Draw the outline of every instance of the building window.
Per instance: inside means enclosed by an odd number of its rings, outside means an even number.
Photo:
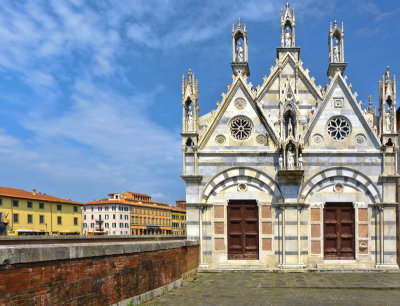
[[[90,226],[92,228],[94,228],[94,223],[91,223]]]
[[[83,228],[87,228],[87,224],[85,222],[83,225]]]
[[[63,217],[59,216],[57,218],[57,223],[58,225],[62,225],[62,218]]]
[[[124,226],[123,222],[122,224],[121,222],[119,226],[121,227],[119,228],[121,228],[125,227]]]
[[[113,218],[115,221],[116,217],[116,216],[117,215],[113,214]]]
[[[116,206],[112,206],[112,211],[116,211]]]
[[[58,204],[57,207],[57,211],[62,211],[62,205]]]
[[[106,221],[107,220],[109,219],[109,215],[107,213],[105,216]]]
[[[28,214],[27,217],[27,222],[28,224],[32,224],[33,222],[33,218],[32,214]]]
[[[86,220],[86,215],[85,216],[84,214],[83,219]]]
[[[123,216],[124,215],[120,214],[120,220],[123,220]]]
[[[91,220],[94,220],[94,215],[91,215]]]
[[[2,206],[2,199],[0,197],[0,206]]]
[[[109,228],[109,223],[105,223],[105,228]]]
[[[125,215],[125,220],[129,220],[129,216],[127,215]]]
[[[86,212],[86,207],[83,207],[83,211]]]
[[[18,200],[13,200],[13,207],[19,207],[19,203]]]
[[[92,213],[94,210],[94,208],[92,206],[91,209]]]
[[[39,209],[44,209],[44,203],[39,203]]]
[[[102,211],[102,207],[100,205],[98,208],[98,211]]]
[[[78,225],[78,218],[76,217],[74,217],[74,225]]]
[[[30,201],[28,201],[27,204],[27,208],[33,208],[33,203]]]
[[[125,228],[129,228],[129,224],[127,223],[125,223]]]
[[[112,223],[112,228],[116,228],[116,223]],[[115,233],[115,232],[114,231],[114,233]]]
[[[337,140],[343,140],[347,138],[350,133],[351,128],[350,125],[349,121],[345,118],[340,116],[336,116],[336,117],[331,118],[328,123],[328,133],[332,139]]]
[[[40,224],[44,224],[44,215],[39,215],[39,222]]]
[[[19,215],[17,214],[13,214],[13,222],[15,223],[19,223]]]
[[[73,212],[78,212],[78,207],[74,206],[73,208]]]
[[[109,210],[109,207],[107,206],[104,207],[106,212],[107,211]]]

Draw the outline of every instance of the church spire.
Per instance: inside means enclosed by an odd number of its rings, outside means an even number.
[[[333,29],[332,27],[332,23],[330,23],[329,31],[328,35],[329,55],[329,65],[327,73],[328,76],[333,77],[339,70],[342,76],[347,65],[347,64],[344,60],[344,34],[343,21],[340,28],[337,22],[335,19]]]
[[[232,24],[232,48],[233,60],[231,63],[232,69],[234,74],[243,73],[249,77],[250,73],[248,63],[248,50],[247,31],[245,23],[242,27],[242,21],[239,17],[238,24],[236,28]]]
[[[283,9],[281,9],[281,47],[292,48],[290,47],[295,47],[295,11],[293,7],[291,15],[289,7],[289,3],[286,3],[286,8],[285,13],[283,13]]]
[[[281,59],[283,55],[289,52],[298,60],[299,58],[300,48],[296,47],[295,40],[295,12],[294,8],[290,11],[289,7],[290,7],[289,3],[286,3],[286,7],[285,11],[281,8],[281,46],[277,48],[277,55],[278,59]]]

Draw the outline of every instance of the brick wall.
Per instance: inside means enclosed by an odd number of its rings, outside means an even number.
[[[136,246],[129,248],[125,248],[119,244],[115,246],[113,254],[106,253],[113,250],[112,246],[79,246],[77,248],[65,246],[58,250],[47,245],[42,247],[46,248],[36,259],[29,256],[35,256],[35,250],[29,254],[29,246],[21,251],[4,248],[0,250],[0,260],[4,263],[0,265],[0,304],[30,304],[53,305],[69,304],[76,305],[107,305],[122,301],[170,283],[182,278],[182,274],[197,268],[199,264],[199,245],[190,241],[175,241],[177,242],[135,243],[146,245],[141,248]],[[99,251],[110,256],[99,256]],[[48,252],[48,260],[46,260],[46,252]],[[24,253],[29,255],[24,259]],[[4,259],[7,255],[10,259]],[[12,258],[13,254],[17,258]]]

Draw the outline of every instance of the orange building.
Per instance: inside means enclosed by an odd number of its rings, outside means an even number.
[[[176,201],[176,206],[172,208],[172,234],[176,236],[185,236],[186,234],[186,204],[185,200],[178,200],[180,201]]]
[[[125,201],[131,205],[131,235],[172,235],[172,207],[165,203],[152,201],[150,195],[130,192],[126,192],[121,195]]]

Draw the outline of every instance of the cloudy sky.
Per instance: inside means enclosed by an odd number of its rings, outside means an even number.
[[[82,202],[105,197],[107,193],[130,191],[150,194],[156,200],[172,203],[185,196],[184,184],[179,176],[181,172],[180,130],[181,126],[181,75],[191,68],[199,80],[201,114],[211,111],[231,80],[231,28],[240,16],[248,26],[250,81],[256,86],[274,63],[276,48],[280,43],[280,8],[284,7],[285,1],[250,0],[242,1],[225,0],[213,1],[153,0],[139,1],[9,1],[2,1],[0,15],[0,185],[29,190],[34,188],[45,193]],[[318,1],[305,0],[290,2],[296,10],[296,44],[301,47],[301,58],[318,84],[324,86],[327,81],[328,51],[327,41],[329,22],[345,21],[345,60],[349,62],[346,75],[366,107],[369,93],[376,105],[378,94],[378,82],[389,64],[394,74],[400,75],[400,5],[398,1],[368,1],[344,0]]]

